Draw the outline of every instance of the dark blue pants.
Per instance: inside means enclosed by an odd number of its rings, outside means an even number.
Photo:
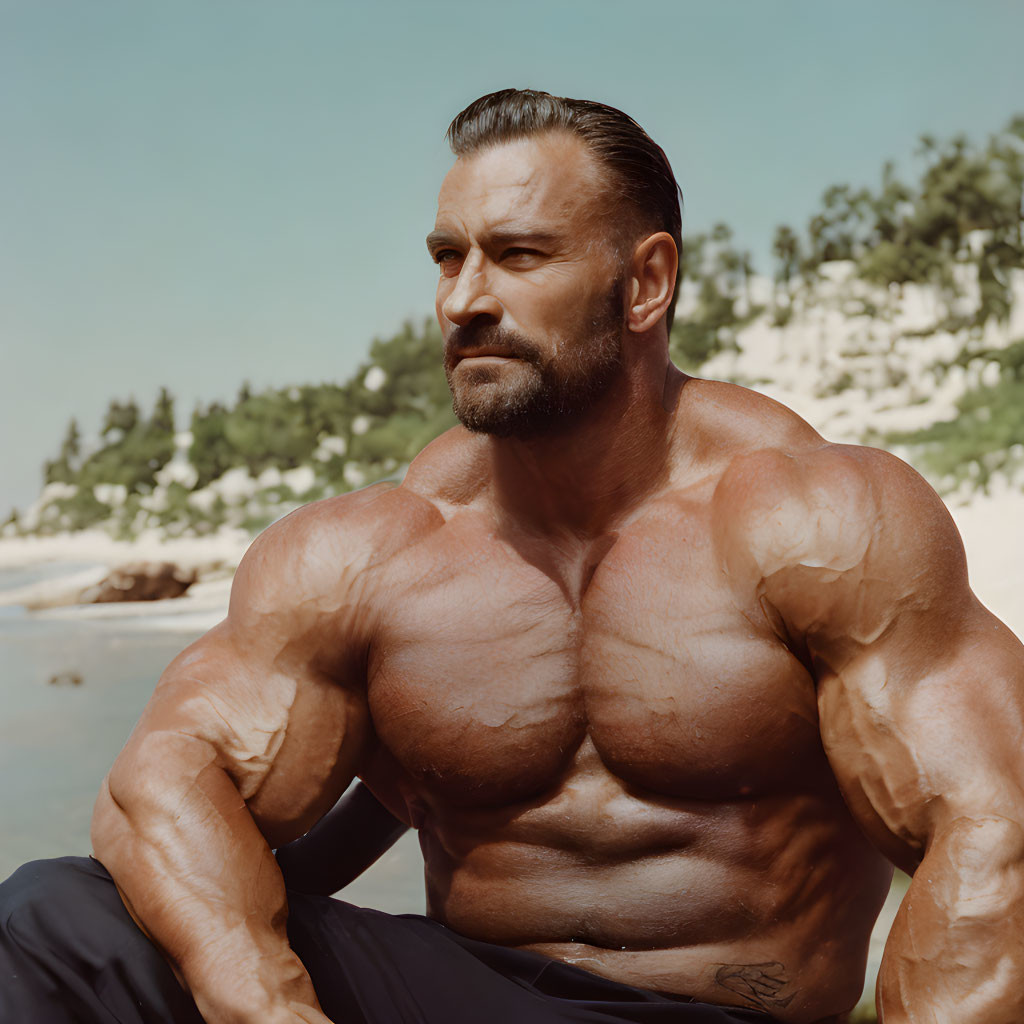
[[[527,1024],[639,1022],[679,1022],[683,1024],[771,1023],[771,1018],[757,1011],[718,1007],[622,985],[535,954],[470,940],[418,914],[394,916],[356,907],[328,897],[289,892],[289,940],[308,970],[326,1015],[341,1024]],[[26,864],[0,886],[0,1024],[203,1024],[192,1000],[179,986],[166,962],[129,917],[106,870],[91,858],[69,857]]]

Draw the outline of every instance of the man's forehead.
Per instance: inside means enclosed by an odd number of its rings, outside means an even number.
[[[548,133],[542,136],[494,145],[458,158],[442,184],[438,202],[438,225],[442,226],[451,217],[457,221],[479,217],[494,223],[532,222],[539,216],[546,220],[572,218],[591,206],[601,181],[600,166],[583,142],[565,133]]]

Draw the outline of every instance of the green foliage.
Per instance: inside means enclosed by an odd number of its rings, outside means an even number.
[[[194,486],[157,476],[175,453],[174,399],[165,388],[158,393],[151,416],[142,417],[134,400],[110,402],[101,426],[101,446],[83,459],[78,425],[72,420],[58,457],[45,465],[46,482],[73,486],[73,492],[51,500],[43,510],[39,530],[79,529],[105,522],[116,535],[129,536],[142,526],[161,529],[166,533],[208,533],[227,523],[259,529],[303,500],[348,489],[356,482],[367,483],[396,474],[432,439],[455,423],[442,366],[442,340],[438,326],[432,320],[419,327],[407,322],[392,338],[374,340],[368,358],[348,382],[287,388],[255,393],[244,383],[233,406],[216,402],[193,410],[190,425],[192,440],[187,455],[195,474]],[[252,479],[271,469],[283,472],[305,466],[314,467],[314,485],[297,496],[285,483],[256,490],[243,482],[240,500],[207,491],[202,500],[191,500],[194,492],[208,487],[230,470],[241,466]],[[121,485],[121,494],[98,492],[115,503],[111,507],[95,497],[97,485]]]
[[[57,459],[44,463],[44,478],[46,483],[71,483],[75,478],[80,461],[81,451],[81,440],[78,425],[76,419],[72,418],[69,423],[66,434]]]
[[[895,241],[882,241],[875,247],[865,252],[860,259],[858,268],[861,277],[870,283],[881,285],[915,283],[924,284],[934,280],[946,262],[939,250],[930,246],[918,239],[912,239],[902,243]]]
[[[915,453],[915,461],[946,483],[946,489],[951,490],[963,482],[987,491],[993,474],[997,472],[1012,476],[1024,466],[1024,338],[1005,349],[985,354],[987,358],[1000,363],[1001,372],[996,384],[978,386],[966,392],[957,403],[958,416],[951,420],[938,422],[916,431],[889,433],[885,439],[888,444],[907,446]]]
[[[776,230],[772,245],[773,254],[776,260],[776,267],[774,277],[776,281],[787,284],[796,274],[801,262],[801,245],[798,237],[788,225],[780,225]]]
[[[108,519],[112,511],[110,507],[97,499],[91,489],[80,489],[72,496],[58,499],[52,504],[50,517],[43,522],[43,527],[39,532],[47,533],[59,530],[77,530],[90,528]]]
[[[156,473],[163,467],[173,454],[173,434],[152,428],[149,423],[138,423],[125,436],[104,446],[87,458],[72,481],[83,488],[90,489],[97,484],[110,483],[123,485],[132,493],[144,493],[154,486]]]
[[[314,462],[324,482],[337,491],[350,487],[342,475],[346,464],[356,461],[368,482],[393,473],[396,467],[407,464],[429,441],[455,423],[442,366],[442,341],[439,328],[431,319],[418,328],[408,322],[391,338],[372,342],[368,361],[363,363],[348,382],[274,390],[255,395],[246,384],[231,410],[218,403],[194,411],[191,424],[193,441],[188,455],[198,474],[197,487],[204,487],[234,466],[244,466],[254,478],[270,467],[285,470]],[[341,438],[348,450],[345,456],[334,455],[316,463],[313,457],[323,438]],[[382,380],[376,390],[365,385],[371,368]],[[356,434],[352,424],[360,417],[366,429]]]
[[[196,408],[192,415],[190,429],[193,439],[189,451],[189,459],[197,472],[197,488],[203,488],[234,466],[241,464],[241,458],[226,437],[226,425],[229,411],[222,403],[214,402],[204,410],[201,406]]]
[[[921,138],[917,154],[923,165],[918,183],[910,186],[897,178],[892,163],[885,164],[878,189],[855,189],[846,184],[832,186],[823,193],[821,209],[810,218],[803,241],[785,224],[777,230],[772,248],[776,262],[775,279],[789,298],[791,280],[813,281],[823,263],[839,260],[853,261],[861,278],[875,285],[931,284],[937,287],[949,306],[957,294],[955,265],[974,265],[980,286],[980,302],[971,323],[978,328],[990,320],[1005,321],[1009,313],[1008,272],[1024,266],[1024,240],[1021,235],[1024,195],[1024,116],[1018,116],[983,146],[973,146],[963,135],[942,143],[927,135]],[[776,321],[782,304],[776,295]]]
[[[154,410],[149,422],[149,430],[156,434],[173,434],[175,429],[174,401],[166,387],[161,387],[155,405]]]
[[[317,444],[314,426],[310,419],[308,406],[300,392],[296,397],[286,390],[254,395],[238,405],[229,413],[224,422],[224,439],[238,459],[238,463],[247,467],[253,476],[258,476],[263,470],[273,467],[284,469],[293,468],[309,460]]]
[[[139,419],[139,411],[134,399],[129,399],[127,403],[122,403],[115,399],[111,401],[106,414],[100,431],[101,437],[105,438],[115,430],[121,435],[129,433],[137,426]]]
[[[672,360],[685,369],[696,369],[712,356],[734,343],[730,329],[735,327],[740,321],[735,311],[735,298],[721,291],[714,277],[708,276],[701,281],[695,313],[676,321],[673,325],[670,339],[670,353]]]
[[[753,307],[750,297],[750,281],[754,272],[750,252],[733,248],[731,228],[718,222],[707,235],[701,234],[683,239],[681,262],[682,281],[697,293],[695,306],[676,318],[672,325],[669,341],[670,357],[682,368],[693,371],[718,352],[735,347],[737,330],[761,311]]]

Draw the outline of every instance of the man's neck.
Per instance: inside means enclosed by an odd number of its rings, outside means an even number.
[[[520,530],[551,537],[574,535],[589,540],[613,529],[643,498],[662,486],[670,471],[676,407],[682,387],[688,378],[668,362],[624,374],[593,408],[562,430],[530,439],[492,438],[490,444],[495,497],[500,515]]]

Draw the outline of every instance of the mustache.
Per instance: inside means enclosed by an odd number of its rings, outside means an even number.
[[[540,348],[526,336],[494,324],[481,324],[471,323],[467,325],[454,327],[446,340],[444,355],[446,366],[452,366],[463,353],[472,349],[483,348],[492,349],[498,354],[536,364],[540,364],[544,360]]]

